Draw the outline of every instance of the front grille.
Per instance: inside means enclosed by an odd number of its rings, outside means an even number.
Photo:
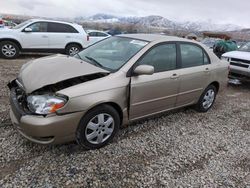
[[[231,58],[231,62],[239,62],[247,64],[250,64],[250,61],[248,60],[239,59],[235,58]]]
[[[250,64],[250,61],[241,59],[233,58],[231,58],[230,65],[241,67],[245,68],[249,68]]]
[[[250,66],[248,65],[239,63],[231,62],[230,61],[230,65],[242,67],[247,68]]]

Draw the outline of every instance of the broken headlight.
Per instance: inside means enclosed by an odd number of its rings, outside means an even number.
[[[57,110],[61,108],[65,105],[67,101],[65,98],[57,96],[49,95],[32,95],[27,97],[27,101],[29,110],[34,113],[44,115],[56,112]]]

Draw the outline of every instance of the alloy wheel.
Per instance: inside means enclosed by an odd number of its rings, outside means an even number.
[[[113,117],[110,115],[105,113],[101,113],[92,118],[88,123],[85,130],[85,136],[88,142],[92,144],[100,144],[106,141],[112,134],[114,130],[114,122],[115,124]]]
[[[204,96],[202,104],[205,109],[207,109],[211,107],[215,99],[215,91],[213,89],[209,89]]]
[[[15,56],[16,54],[16,49],[13,45],[9,44],[4,44],[6,45],[3,45],[1,50],[3,55],[10,58]]]

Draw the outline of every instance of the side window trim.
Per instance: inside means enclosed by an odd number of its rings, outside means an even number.
[[[204,48],[198,44],[190,42],[180,41],[177,42],[177,47],[179,54],[178,52],[180,66],[181,70],[182,68],[182,60],[181,51],[181,47],[180,49],[181,44],[187,44],[199,47],[202,51],[203,53],[203,65],[199,65],[197,66],[202,66],[211,64],[211,62],[210,58],[208,54]],[[205,54],[208,60],[208,64],[205,64],[204,61],[204,56]],[[185,67],[188,68],[193,68],[191,67]],[[195,67],[197,67],[196,65]]]
[[[178,54],[179,53],[178,46],[178,41],[168,41],[166,42],[161,42],[157,44],[156,44],[151,47],[136,61],[131,67],[128,71],[126,77],[132,77],[133,75],[133,71],[137,66],[141,59],[142,59],[154,48],[161,45],[168,44],[175,44],[176,48],[176,69],[173,70],[177,70],[181,68],[180,66],[179,68],[180,62],[180,58]],[[159,71],[158,73],[160,73]]]

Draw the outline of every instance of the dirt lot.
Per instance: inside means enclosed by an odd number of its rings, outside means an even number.
[[[42,146],[34,144],[21,137],[11,125],[8,113],[9,108],[7,82],[15,77],[22,64],[34,57],[26,56],[15,60],[6,60],[0,59],[0,173],[0,187],[179,187],[250,187],[250,85],[230,86],[224,91],[220,93],[214,106],[208,113],[202,114],[196,112],[190,108],[182,109],[149,119],[134,123],[130,126],[121,130],[117,138],[107,147],[93,151],[83,151],[76,143],[54,146]]]

